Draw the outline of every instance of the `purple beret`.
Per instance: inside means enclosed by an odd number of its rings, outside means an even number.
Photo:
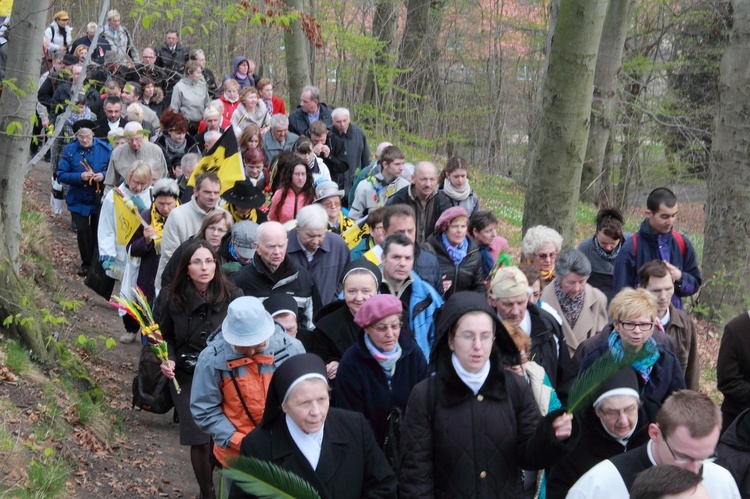
[[[459,217],[464,217],[468,218],[468,214],[464,208],[460,206],[454,206],[444,211],[441,215],[437,221],[435,225],[435,231],[439,233],[444,233],[448,228],[452,220]]]
[[[373,324],[389,316],[402,313],[403,308],[400,299],[392,295],[386,294],[380,294],[372,297],[363,303],[358,310],[354,318],[354,322],[359,326],[364,328]]]

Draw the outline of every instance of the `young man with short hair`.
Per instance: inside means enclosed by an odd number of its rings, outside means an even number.
[[[655,259],[664,261],[674,282],[675,292],[671,300],[672,304],[679,310],[684,309],[681,298],[695,294],[700,287],[702,280],[694,250],[688,238],[673,229],[679,208],[676,197],[672,191],[664,187],[653,190],[648,196],[644,219],[639,229],[630,239],[625,242],[616,260],[613,279],[613,295],[626,287],[637,287],[639,282],[637,271],[646,263]]]

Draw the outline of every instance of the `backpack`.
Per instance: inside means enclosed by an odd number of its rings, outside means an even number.
[[[153,351],[151,345],[147,343],[142,348],[137,374],[132,383],[133,398],[132,403],[134,408],[163,415],[174,407],[169,385],[170,381],[161,371],[161,362]]]

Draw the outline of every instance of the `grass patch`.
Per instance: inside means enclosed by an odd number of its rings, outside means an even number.
[[[75,471],[74,466],[69,462],[63,458],[54,456],[54,454],[45,455],[41,460],[33,459],[29,464],[27,484],[15,497],[22,499],[29,498],[46,498],[63,497],[65,490],[68,476]],[[53,449],[45,449],[46,454]]]
[[[8,368],[15,374],[20,375],[28,371],[30,364],[30,360],[27,351],[16,341],[10,341],[7,343],[5,363]]]

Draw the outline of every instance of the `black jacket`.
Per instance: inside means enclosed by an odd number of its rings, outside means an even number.
[[[347,152],[344,143],[329,130],[327,135],[325,144],[330,148],[330,155],[326,158],[320,157],[329,169],[333,181],[337,181],[339,175],[343,175],[349,168],[347,157]],[[306,134],[306,136],[310,137],[309,128]],[[339,183],[339,187],[343,187],[343,183]]]
[[[411,206],[415,212],[415,220],[417,232],[416,237],[417,244],[423,244],[429,236],[435,232],[435,225],[441,214],[451,206],[448,196],[438,196],[436,192],[427,202],[423,210],[421,210],[421,201],[415,199],[412,192],[413,183],[396,192],[387,200],[386,205],[389,206],[396,204],[405,204]],[[420,206],[416,205],[420,202]]]
[[[553,316],[536,305],[529,304],[527,308],[531,321],[531,356],[533,360],[544,368],[560,400],[564,404],[571,386],[578,373],[577,367],[570,357],[564,336],[559,324]]]
[[[279,417],[268,426],[259,426],[245,437],[241,444],[240,456],[249,456],[275,464],[294,473],[310,483],[318,492],[322,499],[396,498],[396,478],[376,442],[368,423],[361,414],[330,407],[325,423],[321,453],[317,467],[314,471],[291,437],[284,417]],[[228,496],[233,499],[251,497],[233,485]]]
[[[308,134],[309,124],[307,116],[299,105],[289,116],[289,131],[300,136]],[[321,102],[319,105],[319,120],[325,123],[329,130],[332,126],[332,122],[331,109],[325,104]]]
[[[107,139],[110,129],[108,123],[107,117],[104,116],[96,120],[96,127],[94,131],[94,136],[97,138]],[[123,128],[127,124],[127,120],[122,116],[119,121],[119,127]]]
[[[311,351],[321,357],[327,365],[330,361],[340,361],[346,351],[355,344],[361,333],[361,328],[354,323],[353,316],[344,300],[337,300],[323,307],[315,316],[315,322],[316,328],[313,334],[313,345]]]
[[[750,334],[750,316],[749,312],[743,312],[725,325],[718,356],[717,369],[717,387],[725,397],[721,406],[724,431],[741,412],[750,407]]]
[[[314,314],[321,306],[320,298],[315,285],[308,271],[295,265],[287,255],[282,263],[275,272],[271,272],[256,253],[252,262],[229,278],[242,290],[245,296],[253,296],[263,300],[273,294],[281,293],[290,295],[294,297],[298,306],[298,319],[301,328],[312,331]]]
[[[566,442],[560,442],[554,436],[552,421],[562,413],[558,410],[541,418],[529,384],[513,373],[503,369],[506,363],[518,362],[519,353],[512,340],[483,296],[468,292],[459,292],[452,296],[443,307],[438,322],[438,339],[433,350],[431,365],[436,367],[436,375],[422,381],[413,390],[408,403],[401,434],[401,450],[403,457],[400,480],[400,496],[405,498],[420,497],[451,498],[521,498],[521,476],[518,469],[541,469],[551,465],[578,442],[575,434]],[[492,346],[489,375],[477,395],[460,379],[452,365],[447,333],[462,315],[472,311],[482,311],[491,316],[495,323],[496,339]]]
[[[451,286],[443,293],[446,299],[457,291],[473,291],[483,293],[485,288],[482,272],[482,258],[477,244],[470,239],[467,253],[460,263],[456,266],[442,243],[441,234],[432,233],[422,247],[436,256],[440,265],[441,279],[443,275],[448,280],[452,280]]]
[[[744,499],[750,498],[750,416],[750,410],[746,410],[739,415],[724,433],[721,437],[716,450],[719,457],[716,463],[730,471],[740,491],[741,497]]]
[[[570,489],[580,477],[600,462],[645,444],[649,441],[648,430],[649,422],[643,408],[639,408],[638,419],[634,433],[624,446],[607,433],[592,407],[588,407],[581,416],[580,422],[581,436],[579,443],[571,453],[551,467],[547,476],[546,498],[551,499],[564,499]]]

